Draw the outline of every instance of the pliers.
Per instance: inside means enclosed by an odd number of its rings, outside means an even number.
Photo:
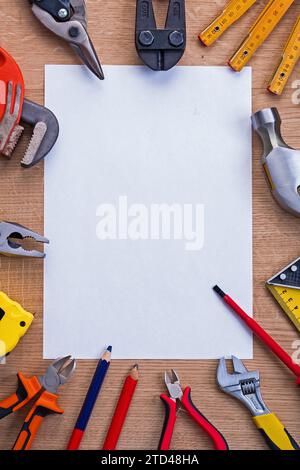
[[[265,404],[262,397],[260,387],[260,375],[258,370],[254,371],[248,371],[241,360],[232,355],[233,370],[232,374],[228,373],[225,358],[220,359],[217,371],[217,381],[221,390],[230,395],[236,398],[244,404],[250,411],[253,416],[253,421],[264,437],[268,446],[272,450],[300,450],[299,446],[274,413],[271,413]]]
[[[93,73],[100,79],[104,79],[103,71],[98,57],[92,42],[88,34],[87,29],[86,7],[84,0],[28,0],[32,5],[32,12],[43,25],[56,35],[67,41],[83,62],[89,69]]]
[[[147,66],[156,71],[168,70],[175,66],[184,53],[186,42],[185,0],[169,0],[169,4],[167,16],[165,24],[165,29],[157,29],[152,0],[137,0],[136,11],[136,26],[135,37],[136,49],[140,58]]]
[[[165,383],[170,395],[161,394],[160,397],[164,404],[165,408],[165,419],[159,445],[159,450],[169,450],[171,440],[177,416],[177,410],[181,408],[185,409],[193,420],[209,435],[213,442],[216,450],[228,450],[228,444],[223,436],[205,417],[194,405],[191,398],[191,387],[186,387],[183,392],[181,387],[179,377],[173,368],[170,376],[167,371],[165,374]]]
[[[35,250],[27,250],[19,243],[15,240],[22,240],[28,238],[30,238],[40,243],[49,243],[48,239],[29,229],[19,224],[4,221],[0,221],[0,254],[7,256],[17,256],[37,258],[45,258],[45,253]]]
[[[60,414],[64,412],[57,404],[58,395],[57,394],[59,387],[68,381],[75,369],[76,365],[76,361],[69,356],[65,356],[54,361],[47,369],[44,375],[40,377],[34,376],[27,378],[20,372],[17,374],[18,380],[18,387],[16,393],[0,402],[0,419],[1,419],[18,410],[24,406],[34,397],[38,397],[26,418],[12,450],[29,450],[33,440],[45,416],[55,413]]]

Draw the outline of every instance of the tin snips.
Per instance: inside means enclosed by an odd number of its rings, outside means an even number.
[[[87,29],[86,7],[84,0],[28,0],[32,6],[32,12],[43,25],[52,32],[61,38],[67,41],[83,62],[89,69],[93,73],[100,79],[104,79],[103,71],[98,57],[92,42],[88,34]]]
[[[58,137],[59,131],[58,121],[52,112],[48,109],[24,98],[25,90],[23,75],[19,67],[11,55],[0,47],[0,154],[10,159],[24,128],[21,124],[25,123],[33,127],[33,134],[29,145],[21,162],[22,166],[27,168],[33,166],[45,157],[53,147]]]

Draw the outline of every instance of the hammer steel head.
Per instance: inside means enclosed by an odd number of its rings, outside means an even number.
[[[281,207],[299,217],[300,213],[300,150],[293,149],[286,144],[282,138],[280,129],[281,121],[279,113],[276,108],[267,108],[255,113],[252,117],[252,124],[254,129],[262,139],[264,149],[262,159],[263,166],[270,185],[272,194]]]

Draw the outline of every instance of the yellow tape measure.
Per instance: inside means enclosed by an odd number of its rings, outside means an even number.
[[[266,282],[267,287],[298,330],[300,331],[300,258],[298,258]]]
[[[239,48],[230,60],[229,65],[236,71],[240,71],[248,62],[255,52],[266,39],[276,26],[290,7],[294,0],[270,0],[250,30],[247,36]]]
[[[275,94],[280,95],[282,92],[292,72],[300,57],[300,16],[298,16],[297,20],[289,37],[284,49],[280,63],[271,81],[268,86],[268,90]]]
[[[230,0],[220,15],[211,22],[207,28],[202,32],[198,36],[200,40],[204,45],[209,46],[215,42],[223,33],[245,13],[249,10],[248,9],[258,0]]]
[[[0,292],[0,358],[1,358],[10,353],[15,348],[22,336],[26,333],[34,318],[33,314],[23,309],[23,307],[18,303],[9,298],[4,292]]]

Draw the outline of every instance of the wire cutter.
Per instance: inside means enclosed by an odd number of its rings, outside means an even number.
[[[32,12],[45,27],[58,36],[67,41],[83,62],[89,69],[93,73],[100,79],[104,79],[103,71],[98,57],[92,42],[87,31],[86,5],[84,0],[28,0],[32,5]]]
[[[47,369],[44,375],[40,377],[34,376],[27,378],[20,372],[17,374],[18,380],[18,387],[16,393],[0,402],[0,419],[3,418],[25,406],[33,397],[38,397],[25,420],[21,430],[13,447],[13,450],[29,450],[33,440],[42,422],[43,418],[50,414],[56,413],[61,415],[64,411],[57,405],[58,393],[58,388],[69,380],[75,369],[76,365],[76,361],[69,356],[65,356],[54,361]]]
[[[27,250],[19,243],[15,240],[23,240],[29,238],[35,240],[36,242],[49,244],[49,240],[35,232],[19,224],[4,221],[0,221],[0,254],[7,256],[17,256],[37,258],[43,258],[46,256],[45,253],[35,250]]]
[[[135,38],[136,48],[139,56],[145,65],[156,71],[168,70],[175,66],[182,56],[184,52],[186,44],[185,0],[170,0],[168,10],[165,26],[165,29],[157,29],[152,0],[137,0],[136,11],[136,25]]]
[[[165,419],[159,444],[159,450],[169,450],[177,415],[177,410],[184,408],[195,422],[209,435],[213,442],[216,450],[228,450],[228,444],[223,436],[205,417],[194,405],[191,398],[191,387],[186,387],[183,392],[181,387],[179,378],[176,372],[172,368],[171,376],[165,371],[165,383],[169,392],[169,396],[163,393],[160,397],[164,404],[165,408]]]
[[[233,370],[232,374],[228,373],[225,358],[220,359],[217,371],[217,381],[221,390],[230,395],[236,398],[244,404],[250,411],[253,416],[253,421],[264,437],[268,446],[272,450],[300,450],[299,446],[274,413],[271,413],[265,404],[262,397],[260,387],[260,376],[258,370],[252,372],[247,370],[242,361],[236,357],[232,355]]]

